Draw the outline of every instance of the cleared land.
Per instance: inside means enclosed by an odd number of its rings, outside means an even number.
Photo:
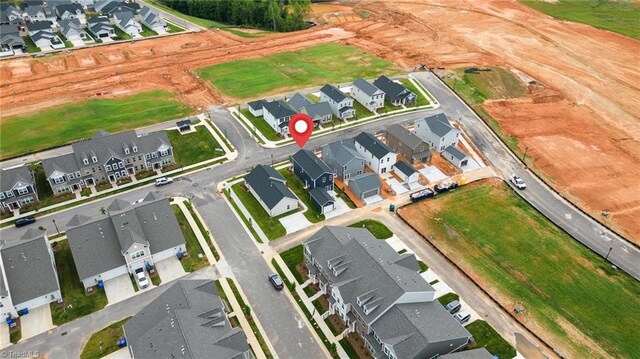
[[[357,48],[333,43],[328,43],[296,51],[277,54],[257,59],[235,61],[216,65],[198,70],[198,75],[209,81],[217,88],[227,95],[242,99],[250,98],[333,82],[348,82],[358,77],[370,78],[384,74],[393,74],[398,73],[398,69],[390,62],[368,54]]]
[[[133,129],[185,116],[193,112],[188,106],[176,100],[171,93],[164,91],[152,91],[115,99],[98,99],[47,109],[31,115],[9,117],[1,120],[2,130],[0,134],[0,155],[3,159],[62,145],[84,138],[90,138],[97,130],[102,129],[111,132],[118,132],[129,129]]]
[[[522,3],[528,6],[558,19],[582,23],[603,29],[619,33],[640,40],[640,3],[627,0],[618,1],[604,0],[561,0],[553,2],[551,1],[529,0],[518,0]]]
[[[640,329],[640,317],[628,314],[640,312],[640,283],[623,272],[614,270],[600,258],[549,222],[501,182],[492,181],[479,185],[470,185],[440,197],[402,208],[400,215],[428,238],[433,237],[433,243],[505,307],[509,310],[521,305],[525,311],[517,317],[524,323],[568,357],[613,357],[640,358],[636,343],[636,334]]]

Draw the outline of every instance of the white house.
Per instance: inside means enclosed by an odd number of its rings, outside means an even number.
[[[411,165],[404,161],[398,161],[393,168],[394,173],[405,183],[410,187],[415,184],[419,181],[419,172]]]
[[[298,199],[286,185],[286,180],[276,170],[271,167],[262,165],[257,165],[245,178],[245,183],[252,194],[270,216],[275,217],[294,210],[298,208]]]
[[[33,22],[28,25],[28,34],[37,47],[43,50],[47,50],[64,48],[66,46],[59,37],[54,33],[50,23],[46,21],[41,22]]]
[[[372,112],[379,108],[384,107],[384,103],[385,93],[369,82],[361,78],[357,78],[353,83],[351,91],[351,95],[360,103]]]
[[[260,100],[253,101],[248,103],[248,107],[249,111],[252,115],[256,117],[260,117],[263,116],[263,110],[264,104],[268,102],[268,101],[262,99]]]
[[[438,114],[421,119],[415,121],[415,126],[414,130],[416,135],[426,142],[438,152],[443,152],[448,146],[456,146],[458,142],[460,134],[460,131],[451,126],[446,116],[442,113]]]
[[[354,138],[356,150],[365,158],[365,162],[375,173],[379,174],[389,172],[397,162],[397,153],[392,150],[385,144],[370,133],[362,132]]]
[[[345,94],[340,90],[334,86],[330,85],[326,85],[321,88],[320,93],[320,102],[328,102],[332,110],[334,115],[343,120],[348,119],[355,116],[355,110],[353,106],[353,99]]]
[[[291,107],[282,100],[276,100],[278,101],[266,102],[266,100],[263,104],[263,110],[262,112],[264,120],[279,134],[285,134],[289,132],[289,128],[288,127],[291,117],[295,115],[296,113]]]
[[[142,31],[142,25],[136,21],[132,12],[128,11],[124,11],[122,12],[117,12],[113,14],[113,19],[117,27],[132,37],[141,37],[139,35]]]
[[[75,42],[81,42],[89,38],[86,32],[78,19],[67,19],[65,20],[61,20],[58,22],[61,33],[65,36],[68,41]]]
[[[24,19],[27,21],[32,22],[45,21],[47,20],[45,12],[42,6],[27,6],[24,11],[25,11]]]
[[[140,11],[140,16],[141,22],[152,30],[160,34],[166,32],[168,26],[166,22],[161,18],[159,14],[153,11],[147,6],[143,6]]]
[[[469,157],[463,152],[455,146],[448,146],[442,154],[443,157],[459,169],[462,167],[467,165],[469,161]]]
[[[57,17],[61,20],[72,19],[76,19],[84,21],[86,17],[82,5],[75,3],[67,3],[63,4],[55,5],[55,10]]]

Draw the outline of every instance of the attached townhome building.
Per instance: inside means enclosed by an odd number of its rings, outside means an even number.
[[[128,344],[127,348],[131,358],[171,358],[194,359],[204,358],[215,359],[254,359],[252,351],[248,344],[246,336],[240,327],[232,325],[227,317],[228,311],[213,280],[200,279],[198,280],[180,280],[170,285],[170,287],[144,307],[123,325],[123,332]]]
[[[115,182],[121,178],[127,177],[141,171],[150,170],[157,170],[174,163],[173,150],[165,132],[161,132],[144,135],[138,137],[135,131],[130,131],[114,134],[103,131],[99,131],[89,140],[82,141],[72,144],[73,153],[47,159],[42,161],[46,177],[55,194],[79,190],[86,186],[93,185],[103,182]]]
[[[390,79],[383,75],[374,81],[373,85],[385,93],[385,100],[391,104],[395,106],[403,106],[414,105],[417,99],[416,95],[411,91],[400,84]]]
[[[473,340],[472,335],[450,315],[435,298],[435,289],[420,276],[418,263],[413,253],[398,254],[387,242],[378,240],[365,228],[334,227],[326,226],[313,235],[303,243],[304,262],[312,282],[319,284],[321,292],[328,296],[329,304],[328,314],[338,315],[347,326],[347,331],[359,335],[374,358],[404,359],[409,358],[435,358],[461,349]]]
[[[390,172],[393,166],[397,161],[397,154],[390,148],[375,136],[366,132],[362,132],[354,138],[356,150],[365,158],[367,166],[371,168],[375,173],[380,174]]]
[[[97,17],[92,17],[88,19],[87,23],[87,27],[94,37],[99,39],[104,38],[116,37],[117,36],[107,16],[95,16]]]
[[[161,18],[159,14],[153,11],[147,6],[143,6],[140,11],[140,17],[142,24],[148,27],[152,30],[158,33],[165,33],[168,26],[166,22]]]
[[[37,308],[44,306],[48,307],[50,303],[61,301],[62,299],[53,251],[45,231],[33,228],[25,232],[21,238],[10,242],[0,241],[0,312],[4,321],[10,325],[15,322],[11,319],[27,314]]]
[[[364,172],[365,159],[357,150],[353,139],[344,139],[322,146],[322,159],[333,171],[341,181],[346,182],[351,178],[355,176],[360,175]]]
[[[320,90],[320,102],[328,102],[332,110],[334,115],[340,119],[345,120],[351,118],[355,116],[355,109],[353,106],[353,99],[336,87],[331,85],[324,85]]]
[[[58,24],[61,32],[65,37],[68,41],[77,42],[82,42],[90,37],[88,35],[78,19],[74,18],[72,19],[59,20]]]
[[[22,208],[24,206],[38,202],[38,197],[35,185],[34,177],[30,167],[21,165],[15,167],[4,169],[0,171],[0,212],[8,212]]]
[[[298,199],[292,191],[286,186],[286,181],[282,175],[272,167],[261,165],[257,165],[244,179],[246,185],[251,193],[270,216],[275,217],[294,210],[298,208]]]
[[[24,13],[19,8],[12,5],[6,2],[2,2],[0,5],[0,24],[16,24],[22,21]]]
[[[442,153],[448,146],[456,146],[459,140],[460,135],[460,131],[456,129],[452,126],[444,113],[440,113],[422,119],[416,120],[414,124],[414,128],[415,134],[426,142],[436,151]]]
[[[289,122],[292,116],[296,114],[295,110],[290,107],[287,103],[282,100],[276,100],[278,101],[266,102],[263,105],[263,118],[276,133],[281,134],[285,134],[289,133]]]
[[[142,31],[142,25],[135,20],[134,15],[131,11],[123,11],[121,12],[117,12],[112,14],[113,19],[116,27],[117,27],[130,36],[135,38],[141,36],[139,35]]]
[[[141,202],[134,204],[118,199],[114,200],[105,210],[106,213],[93,218],[77,213],[66,226],[66,232],[70,248],[79,278],[87,291],[105,281],[124,275],[134,274],[137,269],[144,269],[170,257],[180,255],[186,251],[185,239],[168,199],[157,197],[151,192]]]
[[[385,96],[384,92],[379,89],[375,86],[369,82],[361,78],[357,78],[353,83],[351,91],[351,94],[355,99],[369,110],[373,112],[380,108],[384,107],[384,102]]]
[[[27,24],[28,32],[29,36],[36,46],[42,50],[60,49],[65,47],[64,43],[54,32],[51,26],[51,23],[47,21],[40,22],[36,22]]]

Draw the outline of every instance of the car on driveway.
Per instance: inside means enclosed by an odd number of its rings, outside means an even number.
[[[461,324],[463,324],[470,320],[471,314],[465,311],[462,311],[453,315],[456,320]]]
[[[146,288],[149,286],[149,282],[147,278],[143,268],[139,268],[135,270],[135,274],[138,284],[141,290],[142,289]]]
[[[513,173],[510,178],[511,183],[519,189],[523,190],[526,189],[527,186],[525,182],[518,176],[514,174]]]
[[[453,314],[460,310],[461,306],[460,302],[458,300],[454,300],[445,305],[445,309],[451,314]]]
[[[16,220],[14,224],[15,224],[16,227],[21,227],[34,223],[36,220],[34,216],[26,216]]]
[[[162,177],[155,180],[155,185],[157,186],[161,186],[169,184],[173,182],[173,179],[169,177]]]
[[[274,287],[276,289],[280,291],[281,290],[284,288],[284,284],[280,277],[276,274],[273,274],[268,277],[268,278],[271,283]]]

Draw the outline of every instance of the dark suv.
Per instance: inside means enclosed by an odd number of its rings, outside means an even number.
[[[284,287],[283,281],[281,279],[278,274],[273,274],[268,277],[268,278],[271,283],[274,287],[274,288],[278,290],[282,290]]]
[[[34,223],[36,220],[34,216],[27,216],[18,219],[15,221],[15,225],[16,227],[20,227],[28,225]]]

